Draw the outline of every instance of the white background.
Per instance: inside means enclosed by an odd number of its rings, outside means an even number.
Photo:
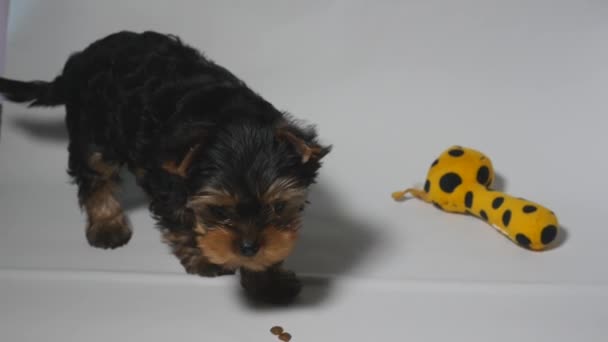
[[[608,165],[606,158],[608,119],[608,1],[382,1],[344,0],[270,1],[20,0],[11,2],[6,52],[5,76],[23,79],[51,79],[59,72],[68,55],[100,37],[122,29],[172,32],[231,70],[278,107],[319,126],[323,141],[334,145],[313,192],[302,239],[289,263],[306,280],[301,302],[287,309],[254,308],[241,298],[236,278],[204,279],[187,275],[162,243],[137,189],[131,186],[122,193],[135,228],[130,245],[112,252],[89,248],[84,237],[84,217],[77,208],[75,187],[69,184],[63,109],[34,110],[5,103],[0,149],[0,341],[177,341],[184,339],[206,341],[274,341],[267,329],[280,324],[299,341],[369,341],[380,338],[409,341],[604,341],[608,333],[608,274],[606,270],[608,231],[605,221]],[[478,148],[490,156],[507,192],[542,203],[556,212],[566,232],[559,247],[541,254],[523,250],[475,218],[442,213],[431,206],[417,201],[393,203],[390,192],[422,183],[429,165],[441,151],[454,144]]]

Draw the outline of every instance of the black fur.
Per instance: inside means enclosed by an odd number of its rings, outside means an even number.
[[[322,147],[318,157],[303,164],[298,148],[277,138],[277,128],[283,127],[310,146],[319,146],[314,128],[301,126],[250,89],[230,72],[201,55],[198,51],[182,43],[177,37],[151,32],[119,32],[99,40],[69,58],[61,74],[51,82],[24,82],[0,78],[0,91],[8,100],[36,106],[65,105],[67,126],[69,134],[69,172],[78,186],[81,204],[89,197],[99,181],[99,173],[86,163],[93,153],[100,153],[105,163],[143,171],[137,182],[150,197],[150,209],[160,226],[171,231],[191,231],[195,220],[184,207],[188,198],[203,186],[214,186],[225,189],[245,200],[278,178],[287,176],[297,179],[301,187],[307,187],[314,183],[323,156],[329,152],[329,147]],[[181,160],[195,144],[201,144],[186,177],[171,174],[161,167],[166,160]]]

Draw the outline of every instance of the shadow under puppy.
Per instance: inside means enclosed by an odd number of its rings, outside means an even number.
[[[248,88],[242,81],[175,37],[153,32],[119,32],[99,40],[69,58],[61,74],[51,82],[36,81],[24,82],[0,78],[0,91],[8,100],[36,106],[65,105],[69,144],[68,172],[78,187],[79,202],[87,215],[86,238],[93,247],[115,248],[128,243],[132,233],[128,220],[113,192],[119,184],[118,173],[122,166],[127,166],[150,199],[150,210],[162,232],[163,238],[188,272],[204,276],[231,274],[240,269],[242,287],[257,298],[273,302],[288,302],[299,293],[301,286],[294,273],[280,267],[296,243],[309,186],[314,183],[323,158],[331,149],[318,143],[314,128],[301,125]]]

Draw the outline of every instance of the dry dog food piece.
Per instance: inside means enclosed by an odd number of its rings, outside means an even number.
[[[281,341],[288,342],[290,341],[292,336],[288,333],[284,333],[286,332],[279,334],[279,338]]]
[[[283,333],[283,328],[279,326],[275,326],[270,329],[270,332],[275,335],[279,335]]]

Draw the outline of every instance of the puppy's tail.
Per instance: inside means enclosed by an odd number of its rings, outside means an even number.
[[[26,82],[8,79],[0,77],[0,93],[6,99],[12,102],[21,103],[27,103],[29,107],[56,106],[64,104],[65,100],[64,81],[62,76],[58,76],[53,82],[37,81]]]

